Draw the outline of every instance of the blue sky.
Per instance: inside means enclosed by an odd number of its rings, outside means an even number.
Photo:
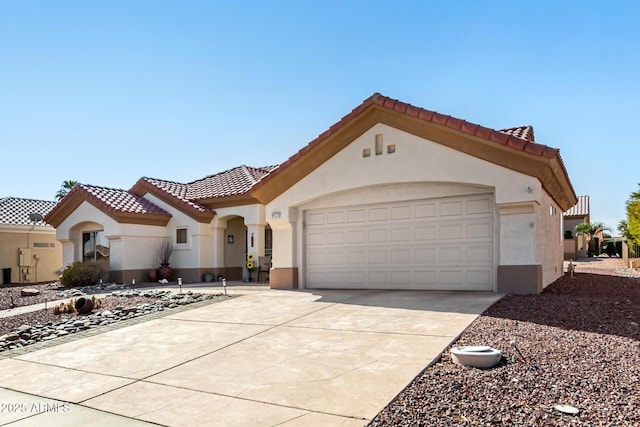
[[[0,195],[52,200],[63,180],[70,179],[89,184],[128,189],[142,176],[187,182],[243,164],[259,166],[281,163],[375,92],[496,129],[533,124],[537,142],[559,148],[577,194],[591,196],[592,221],[603,222],[614,230],[625,214],[624,202],[640,183],[637,128],[640,97],[640,1],[443,2],[419,1],[333,1],[311,2],[275,1],[200,2],[196,1],[0,1]]]

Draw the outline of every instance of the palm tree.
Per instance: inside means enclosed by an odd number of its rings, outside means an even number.
[[[58,200],[60,200],[65,197],[68,192],[78,183],[78,181],[72,180],[65,180],[55,196]]]
[[[580,223],[575,228],[575,233],[582,233],[588,235],[588,255],[591,256],[596,252],[597,246],[596,239],[594,239],[595,234],[602,231],[606,229],[602,223]]]

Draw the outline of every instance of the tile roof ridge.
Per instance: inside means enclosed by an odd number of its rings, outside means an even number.
[[[57,203],[57,201],[53,200],[38,199],[21,197],[10,196],[6,196],[4,197],[0,197],[0,202],[7,200],[30,201],[37,202]]]
[[[358,113],[369,105],[374,103],[386,109],[392,110],[415,117],[419,119],[437,124],[475,136],[498,144],[507,146],[516,150],[551,159],[559,155],[559,149],[550,147],[518,136],[513,134],[506,133],[492,128],[488,128],[468,121],[409,104],[392,98],[375,93],[358,107],[329,129],[326,133],[330,133],[341,127],[343,123]]]

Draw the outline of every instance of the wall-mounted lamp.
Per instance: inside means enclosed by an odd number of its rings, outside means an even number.
[[[280,219],[281,215],[281,212],[279,211],[275,211],[273,212],[272,213],[272,219]]]
[[[533,191],[532,187],[528,186],[527,188],[527,192],[530,193],[534,192]]]
[[[227,243],[229,244],[233,244],[234,242],[234,235],[228,235],[227,238]]]

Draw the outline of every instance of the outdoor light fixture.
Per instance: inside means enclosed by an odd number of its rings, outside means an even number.
[[[272,219],[280,219],[281,215],[281,212],[279,211],[275,211],[273,212],[272,213]]]
[[[179,286],[180,292],[181,294],[182,292],[182,278],[180,277],[178,277],[177,280]]]
[[[222,283],[224,291],[224,295],[227,295],[226,283],[226,279],[223,278],[222,281]]]

